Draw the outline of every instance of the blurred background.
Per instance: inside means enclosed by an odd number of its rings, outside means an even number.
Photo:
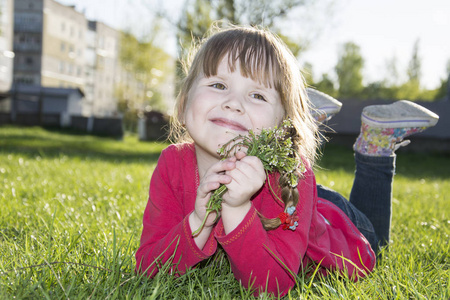
[[[185,58],[193,42],[201,39],[214,21],[223,20],[232,23],[264,26],[279,34],[296,56],[309,85],[338,99],[345,104],[339,118],[354,121],[345,127],[337,116],[331,127],[342,134],[358,132],[359,109],[368,104],[405,99],[417,101],[441,115],[445,115],[449,108],[450,40],[450,2],[445,0],[398,0],[362,1],[350,0],[148,0],[0,0],[0,124],[38,125],[70,128],[120,137],[124,131],[139,132],[142,139],[160,138],[165,133],[160,130],[173,112],[178,83],[183,76],[181,60]],[[427,131],[428,137],[450,140],[445,126],[435,132]]]

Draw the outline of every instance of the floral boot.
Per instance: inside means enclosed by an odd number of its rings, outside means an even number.
[[[406,100],[402,100],[388,105],[376,105],[364,107],[361,117],[362,124],[360,133],[354,145],[354,150],[362,154],[372,156],[392,156],[399,147],[409,144],[410,140],[404,140],[404,138],[413,134],[424,131],[426,129],[433,126],[438,122],[439,116],[419,105]]]

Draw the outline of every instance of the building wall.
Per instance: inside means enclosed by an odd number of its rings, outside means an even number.
[[[4,93],[10,90],[12,82],[13,63],[14,57],[13,47],[12,43],[13,31],[13,0],[0,0],[0,93]]]
[[[94,84],[95,88],[94,92],[93,111],[100,116],[112,116],[117,110],[117,100],[115,96],[115,79],[114,75],[118,69],[118,52],[120,37],[119,32],[100,22],[96,22],[96,51],[95,55],[96,65],[94,77]]]
[[[97,35],[96,30],[97,22],[92,21],[88,21],[88,29],[86,33],[85,63],[84,70],[85,84],[84,88],[85,98],[83,109],[83,114],[88,115],[92,114],[95,96],[95,85],[96,63],[96,41]]]

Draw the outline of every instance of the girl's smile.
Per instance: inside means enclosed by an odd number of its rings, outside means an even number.
[[[229,119],[223,118],[214,118],[209,120],[216,125],[223,127],[228,128],[235,131],[241,131],[244,133],[248,132],[248,129],[238,122]]]

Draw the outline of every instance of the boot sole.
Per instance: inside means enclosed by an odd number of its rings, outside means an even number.
[[[425,108],[410,101],[405,100],[401,100],[388,105],[379,105],[369,106],[363,109],[361,116],[362,122],[370,126],[381,128],[390,128],[413,127],[430,127],[435,126],[439,119],[439,116]]]

